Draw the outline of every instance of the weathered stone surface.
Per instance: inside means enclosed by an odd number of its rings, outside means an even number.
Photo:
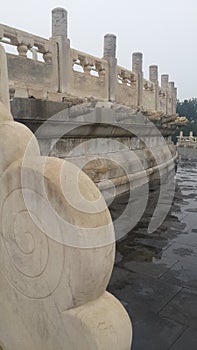
[[[53,37],[56,36],[63,36],[67,37],[67,11],[63,8],[58,7],[58,8],[53,9],[52,14],[52,33]]]
[[[0,345],[5,350],[49,350],[60,349],[73,350],[79,348],[83,350],[105,350],[111,348],[115,350],[130,350],[132,338],[131,322],[124,308],[113,296],[105,292],[113,268],[115,249],[115,240],[113,224],[106,204],[98,189],[88,176],[74,165],[61,159],[40,156],[38,144],[33,134],[24,126],[10,120],[10,113],[3,111],[0,122],[0,233]]]
[[[8,75],[7,64],[7,60],[5,52],[1,44],[0,47],[0,99],[1,103],[3,103],[8,111],[10,110],[9,100],[9,96],[8,89],[9,91],[8,84]],[[1,113],[3,116],[4,112],[6,114],[5,110],[3,111],[1,111],[0,118],[1,121]]]
[[[150,66],[149,67],[149,77],[150,81],[155,82],[153,83],[158,83],[158,66],[156,65],[152,65]]]
[[[113,333],[96,331],[89,340],[89,335],[85,336],[86,341],[81,345],[84,329],[80,331],[81,323],[77,321],[78,313],[73,311],[71,324],[69,314],[66,310],[84,305],[84,322],[88,322],[84,327],[91,332],[92,321],[88,321],[89,313],[84,304],[100,297],[104,292],[111,274],[114,257],[113,231],[111,227],[105,231],[107,242],[102,241],[104,237],[98,225],[110,224],[110,217],[106,210],[100,212],[98,223],[96,219],[97,214],[84,214],[74,210],[64,199],[61,188],[64,183],[58,183],[59,173],[65,179],[74,175],[75,170],[69,171],[69,164],[57,159],[46,159],[45,171],[42,175],[44,158],[38,157],[28,158],[22,166],[21,161],[14,161],[2,175],[0,185],[1,193],[0,208],[2,220],[1,225],[2,238],[1,243],[1,287],[0,292],[1,298],[1,314],[4,318],[0,320],[0,339],[6,349],[26,349],[28,343],[28,349],[54,349],[54,345],[59,348],[73,349],[80,343],[81,349],[106,349],[106,344],[113,343],[114,331],[118,333],[122,323],[128,325],[121,337],[126,337],[126,345],[122,349],[129,349],[131,337],[128,333],[129,327],[129,321],[124,311],[118,305],[111,310],[113,322],[109,319],[104,317],[103,312],[106,308],[102,307],[98,316],[92,315],[94,322],[103,322],[105,328],[114,329]],[[82,175],[80,189],[81,193],[89,200],[95,202],[99,195],[98,191],[86,175]],[[77,242],[76,233],[69,231],[65,224],[61,224],[48,207],[47,198],[55,210],[69,225],[74,225],[78,233],[86,227],[92,231],[98,227],[100,234],[92,235],[85,228],[84,236]],[[45,198],[41,185],[43,175],[45,179],[47,196]],[[32,337],[23,329],[22,323],[26,324]],[[100,309],[100,301],[93,302],[97,311],[97,302]],[[13,158],[12,154],[6,162],[11,162]],[[116,323],[114,316],[119,309]],[[76,339],[75,332],[82,335]],[[23,180],[24,191],[22,191],[21,182]],[[93,236],[97,237],[97,242],[92,240]],[[40,325],[39,335],[36,325]],[[7,338],[8,331],[8,323],[10,332]],[[21,157],[20,151],[16,156]],[[50,315],[50,308],[54,309]],[[122,342],[121,338],[117,350]],[[16,242],[13,241],[13,232]],[[92,248],[96,242],[96,248]],[[89,249],[83,249],[83,245]],[[69,198],[73,197],[70,192]]]
[[[0,148],[1,152],[0,171],[0,177],[6,169],[16,160],[22,158],[24,155],[25,150],[29,145],[28,152],[30,156],[38,156],[40,153],[38,143],[35,137],[28,128],[21,124],[11,121],[0,122]]]

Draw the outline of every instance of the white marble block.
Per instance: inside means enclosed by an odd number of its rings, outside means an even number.
[[[24,126],[13,121],[6,104],[7,82],[0,84],[0,93],[1,101],[5,104],[0,103],[0,347],[4,350],[93,350],[130,350],[132,335],[131,322],[123,306],[111,295],[105,291],[110,278],[114,262],[115,248],[115,241],[112,220],[105,202],[99,191],[89,177],[75,166],[68,162],[56,158],[40,156],[38,144],[33,134]],[[2,69],[6,70],[4,50],[0,47],[0,57],[1,77],[6,77],[6,72],[2,73]]]

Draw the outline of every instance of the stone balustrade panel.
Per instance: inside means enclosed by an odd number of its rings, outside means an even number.
[[[117,76],[116,97],[116,101],[124,105],[131,106],[137,106],[138,96],[137,85],[137,81],[138,77],[136,73],[130,71],[122,67],[118,66],[117,69]]]
[[[14,46],[16,46],[19,54],[19,56],[27,57],[27,52],[33,48],[38,52],[36,53],[42,53],[43,55],[43,60],[47,63],[51,63],[52,59],[52,52],[50,40],[31,34],[27,32],[23,31],[4,25],[0,24],[0,42]]]
[[[149,81],[145,79],[143,79],[143,109],[148,110],[152,110],[153,112],[156,108],[156,97],[155,88],[156,88],[154,83]]]
[[[57,44],[52,40],[48,40],[14,28],[4,25],[0,25],[0,42],[3,44],[8,44],[17,48],[18,55],[11,53],[7,53],[8,74],[9,82],[9,86],[15,88],[15,97],[24,97],[47,98],[47,91],[54,92],[58,92],[58,76],[57,53]],[[28,52],[32,53],[32,59],[29,57]],[[37,60],[41,54],[42,58],[42,61]]]
[[[71,49],[71,62],[72,66],[71,83],[71,94],[75,96],[86,97],[94,97],[100,100],[108,101],[108,80],[109,72],[108,63],[106,60],[98,58],[76,50]],[[77,66],[80,71],[75,70]]]
[[[168,114],[170,114],[170,115],[174,113],[174,104],[173,97],[169,91],[168,96],[168,102],[167,100],[168,106]]]
[[[162,113],[166,113],[166,93],[163,89],[159,88],[159,105],[158,107],[159,111],[164,112]]]
[[[11,85],[23,85],[27,87],[29,86],[33,87],[34,85],[39,86],[40,86],[40,88],[46,87],[50,87],[51,83],[51,66],[47,65],[44,63],[37,61],[21,58],[23,57],[13,55],[11,54],[7,54],[8,69],[9,83]]]

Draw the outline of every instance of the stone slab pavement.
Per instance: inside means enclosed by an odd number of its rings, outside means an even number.
[[[149,203],[141,221],[125,238],[117,243],[116,261],[108,290],[120,300],[127,310],[132,320],[134,336],[131,350],[197,350],[197,162],[180,163],[176,177],[177,184],[173,204],[167,217],[157,231],[151,234],[147,234],[147,227],[158,196],[157,191],[150,193]]]

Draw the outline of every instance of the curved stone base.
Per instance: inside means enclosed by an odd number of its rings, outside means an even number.
[[[131,329],[130,320],[125,310],[117,299],[110,294],[106,292],[98,299],[83,306],[66,311],[64,314],[65,321],[67,326],[66,327],[70,334],[73,344],[72,350],[78,349],[80,343],[80,350],[107,350],[111,349],[116,350],[129,350],[131,347],[132,334]]]

